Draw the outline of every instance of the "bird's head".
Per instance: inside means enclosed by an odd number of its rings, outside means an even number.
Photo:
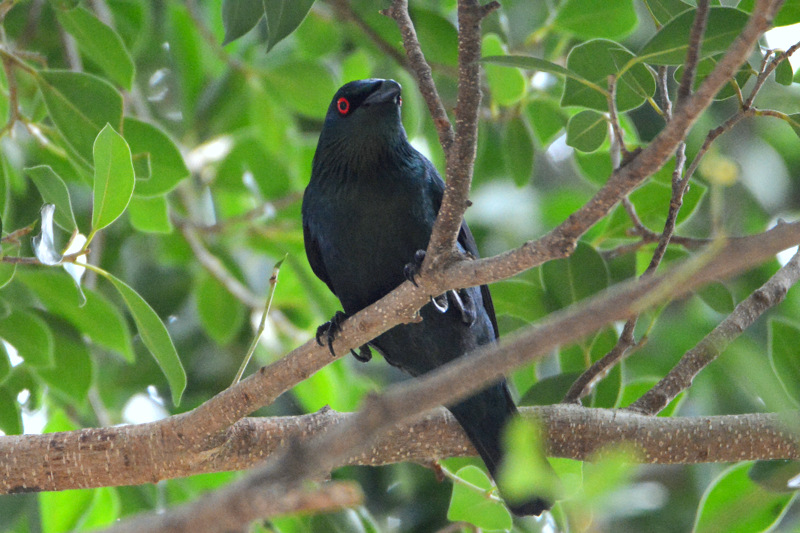
[[[352,154],[362,157],[370,153],[377,153],[386,148],[406,143],[406,134],[401,122],[400,109],[402,102],[400,84],[393,80],[375,79],[364,79],[350,82],[341,87],[334,96],[328,110],[320,137],[318,150],[323,149],[327,152],[333,150],[345,156]]]

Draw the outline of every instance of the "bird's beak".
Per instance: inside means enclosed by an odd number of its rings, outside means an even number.
[[[401,88],[400,84],[393,80],[384,80],[378,88],[365,99],[362,105],[368,105],[385,103],[390,102],[396,102],[401,93]]]

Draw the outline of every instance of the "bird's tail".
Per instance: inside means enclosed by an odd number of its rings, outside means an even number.
[[[496,480],[503,456],[501,438],[503,429],[510,418],[518,413],[504,381],[481,391],[449,409],[462,427],[486,465],[492,477]],[[552,502],[542,497],[534,497],[526,501],[508,505],[510,510],[517,516],[538,515],[552,506]]]

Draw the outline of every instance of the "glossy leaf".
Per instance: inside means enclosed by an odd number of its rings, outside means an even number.
[[[559,8],[553,23],[554,27],[559,30],[570,33],[582,38],[621,38],[632,32],[637,25],[637,17],[632,0],[616,0],[612,2],[605,0],[566,0]]]
[[[531,56],[517,55],[493,55],[483,57],[481,61],[487,63],[504,66],[546,72],[561,75],[578,79],[583,79],[582,77],[562,66],[543,59]]]
[[[746,61],[736,74],[714,97],[717,100],[723,100],[737,95],[736,87],[741,89],[754,73],[754,70]],[[706,78],[714,69],[718,61],[724,56],[722,54],[705,58],[699,61],[696,69],[693,89],[697,89]],[[683,64],[675,70],[674,78],[679,84],[683,73]]]
[[[230,292],[215,279],[204,273],[199,278],[197,282],[196,297],[199,318],[206,332],[220,345],[225,345],[232,341],[237,333],[241,330],[246,314],[243,306]]]
[[[468,485],[457,482],[453,484],[452,496],[447,515],[448,520],[468,522],[479,528],[489,530],[510,529],[513,523],[509,512],[502,501],[493,500],[487,492],[493,489],[493,483],[482,470],[474,466],[466,466],[456,472],[457,477],[464,480]]]
[[[81,7],[66,11],[60,10],[56,11],[59,22],[75,39],[81,52],[100,67],[108,76],[112,80],[127,90],[131,89],[135,72],[135,67],[131,56],[121,38],[116,31],[101,21],[86,9]]]
[[[577,106],[602,111],[608,111],[607,87],[609,75],[617,75],[616,103],[618,111],[625,111],[639,106],[655,93],[655,82],[652,72],[643,65],[630,63],[634,58],[634,54],[620,44],[612,41],[597,39],[580,44],[571,50],[567,59],[567,69],[595,85],[590,86],[571,77],[567,78],[561,102],[562,106]],[[625,66],[630,64],[630,68],[619,76]]]
[[[134,195],[131,200],[127,210],[133,227],[140,231],[150,233],[169,233],[173,231],[173,226],[169,214],[168,202],[164,196],[146,197],[139,197]]]
[[[94,158],[95,168],[92,219],[92,230],[96,231],[107,226],[116,220],[124,211],[128,204],[133,193],[134,185],[134,173],[130,149],[125,141],[110,125],[106,125],[98,136],[94,146]]]
[[[264,6],[268,30],[268,35],[267,50],[271,49],[279,42],[290,34],[298,27],[305,17],[313,4],[315,0],[264,0]]]
[[[789,118],[789,124],[792,128],[797,136],[800,137],[800,113],[796,114],[789,115],[788,120]]]
[[[38,369],[37,374],[51,387],[65,394],[74,402],[79,403],[85,400],[92,382],[93,372],[93,365],[87,348],[78,335],[73,332],[61,331],[56,329],[53,336],[54,340],[54,366]]]
[[[762,531],[767,531],[781,519],[794,499],[793,494],[768,492],[761,488],[748,477],[749,463],[740,463],[727,469],[709,485],[698,507],[694,530],[698,533],[725,531],[731,533]],[[747,513],[742,513],[741,509],[747,509]]]
[[[791,25],[800,23],[800,0],[788,0],[783,3],[773,22],[773,26],[776,27]],[[757,0],[741,0],[736,8],[751,14]]]
[[[728,314],[732,312],[735,306],[733,296],[726,286],[720,282],[714,282],[705,286],[696,293],[705,303],[715,311],[722,314]]]
[[[664,25],[679,14],[692,8],[692,6],[680,0],[645,0],[644,3],[651,15],[660,26]]]
[[[507,69],[488,63],[484,67],[491,94],[492,101],[500,105],[509,106],[519,102],[526,93],[527,82],[525,77],[518,69]],[[483,37],[482,50],[483,55],[491,57],[501,55],[505,52],[501,39],[495,34],[489,34]]]
[[[98,133],[106,124],[110,124],[115,128],[120,128],[122,120],[122,96],[112,85],[98,77],[86,73],[56,70],[40,71],[37,80],[50,117],[67,142],[87,163],[92,161],[93,146]]]
[[[52,168],[46,165],[38,165],[40,166],[30,167],[25,169],[26,174],[32,179],[40,193],[44,202],[55,205],[54,221],[63,229],[70,232],[76,229],[77,227],[71,203],[70,194],[66,185],[59,175],[54,172]]]
[[[512,502],[522,503],[532,497],[546,497],[551,500],[556,499],[559,491],[559,482],[548,463],[544,451],[542,428],[529,420],[518,417],[511,420],[505,429],[503,436],[503,447],[506,452],[499,470],[499,485],[505,498]]]
[[[527,126],[521,118],[517,118],[508,122],[505,133],[505,146],[507,150],[507,154],[505,159],[508,172],[516,184],[521,187],[527,184],[531,180],[534,164],[534,156],[533,141],[528,130]]]
[[[149,174],[143,176],[137,173],[136,178],[135,191],[136,195],[146,197],[163,195],[172,190],[183,179],[189,176],[189,171],[179,150],[175,143],[162,129],[147,122],[126,117],[123,124],[124,137],[130,148],[134,161],[147,157]]]
[[[685,61],[688,48],[689,35],[697,10],[691,10],[681,14],[667,24],[646,43],[638,54],[640,60],[653,65],[680,65]],[[741,32],[748,19],[745,13],[737,9],[725,7],[710,7],[706,28],[701,47],[700,57],[707,57],[727,49],[733,41]]]
[[[53,335],[45,321],[35,314],[25,310],[13,310],[9,315],[0,320],[0,337],[16,348],[20,357],[28,364],[39,367],[48,367],[53,365],[54,345]]]
[[[533,131],[534,136],[538,142],[540,146],[545,147],[554,141],[565,127],[568,119],[566,114],[555,99],[536,98],[529,101],[525,109],[526,114]]]
[[[140,337],[161,368],[169,384],[174,405],[179,406],[182,394],[186,386],[186,374],[167,330],[158,316],[146,301],[134,290],[124,282],[109,274],[104,274],[120,293],[137,326]]]
[[[592,152],[598,149],[606,139],[608,128],[608,124],[604,116],[592,110],[585,110],[571,117],[567,125],[567,135],[566,144],[584,152]]]
[[[791,63],[787,60],[784,60],[779,63],[775,70],[775,81],[780,84],[786,86],[790,86],[793,82],[793,72]]]
[[[800,337],[800,327],[793,323],[777,319],[771,319],[768,325],[768,351],[771,365],[787,394],[793,399],[796,404],[800,406],[800,359],[797,355],[797,344]]]
[[[225,45],[235,40],[249,32],[265,16],[265,0],[223,0],[222,5],[222,20],[225,31],[225,35],[222,44]]]
[[[118,309],[112,305],[99,293],[87,288],[83,289],[86,299],[84,306],[79,306],[80,297],[75,286],[68,277],[56,270],[50,269],[44,271],[26,271],[20,273],[20,280],[33,291],[48,311],[67,320],[96,344],[114,351],[131,363],[135,360],[131,344],[131,336],[126,321]]]
[[[23,428],[21,412],[21,408],[15,395],[11,393],[6,386],[0,386],[0,430],[7,435],[15,435],[22,434]],[[0,345],[0,353],[5,350]]]
[[[545,290],[555,301],[559,308],[566,307],[604,289],[608,286],[608,272],[604,261],[597,251],[585,242],[580,241],[575,250],[569,257],[548,262],[543,265],[540,271]]]

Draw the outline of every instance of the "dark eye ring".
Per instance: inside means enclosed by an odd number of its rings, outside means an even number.
[[[350,108],[350,102],[344,97],[342,97],[337,100],[337,109],[341,115],[345,115],[349,112]]]

